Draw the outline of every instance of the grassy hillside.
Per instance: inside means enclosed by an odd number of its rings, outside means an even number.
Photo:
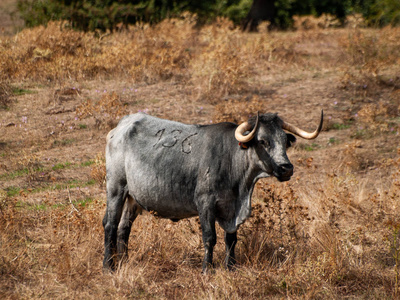
[[[308,24],[309,30],[247,34],[234,29],[226,19],[200,29],[193,28],[193,17],[187,16],[183,19],[166,21],[156,26],[138,25],[125,31],[101,35],[68,30],[60,23],[24,30],[14,35],[0,38],[0,294],[7,299],[67,298],[244,299],[286,298],[339,299],[394,299],[399,296],[400,230],[400,128],[400,28],[370,29],[356,28],[324,29]],[[105,210],[104,161],[105,136],[124,114],[142,111],[155,116],[188,123],[208,124],[223,121],[241,122],[256,112],[278,112],[282,118],[308,130],[316,128],[321,108],[325,113],[324,130],[315,141],[299,140],[288,155],[295,167],[295,174],[289,183],[280,183],[272,178],[259,181],[253,196],[253,216],[239,229],[238,266],[233,273],[222,268],[224,255],[223,232],[219,230],[215,256],[216,268],[209,274],[201,275],[202,244],[198,219],[194,218],[174,223],[145,213],[135,221],[131,234],[129,260],[114,274],[102,274],[103,232],[101,221]]]

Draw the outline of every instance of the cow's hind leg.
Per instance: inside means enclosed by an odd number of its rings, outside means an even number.
[[[237,241],[237,232],[231,233],[227,233],[226,231],[225,235],[226,253],[225,264],[228,269],[231,270],[234,266],[236,262],[235,255],[235,248]]]
[[[103,222],[105,237],[104,242],[105,250],[103,264],[103,269],[109,269],[114,270],[116,266],[115,255],[116,257],[117,239],[117,232],[119,223],[121,218],[125,200],[126,194],[125,186],[119,184],[112,185],[111,180],[107,184],[107,205],[106,212],[104,217]]]
[[[128,243],[129,237],[131,230],[132,224],[136,218],[141,212],[142,209],[132,197],[128,195],[125,202],[123,209],[122,215],[118,226],[117,239],[117,249],[119,261],[124,260],[128,258]]]

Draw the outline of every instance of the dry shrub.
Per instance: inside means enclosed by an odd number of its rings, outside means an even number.
[[[103,153],[101,152],[96,155],[96,156],[93,162],[90,173],[91,178],[95,180],[101,187],[105,184],[106,176],[105,158]]]
[[[302,291],[307,290],[307,298],[324,299],[328,297],[330,299],[337,299],[341,296],[361,288],[353,281],[360,281],[363,275],[357,273],[350,269],[346,253],[336,229],[333,228],[328,224],[324,222],[314,221],[310,232],[310,236],[307,247],[300,250],[303,251],[301,258],[287,268],[293,268],[294,271],[290,279],[292,285],[297,286],[297,291]],[[351,285],[348,289],[344,291],[339,288],[344,285]],[[357,274],[352,275],[353,272]]]
[[[11,104],[13,100],[12,93],[12,89],[10,85],[8,83],[4,82],[0,82],[0,109],[7,109]]]
[[[368,144],[367,146],[368,141],[365,142],[361,139],[367,139],[372,138],[366,135],[373,134],[369,131],[362,131],[362,133],[359,132],[354,136],[356,139],[348,143],[343,144],[342,149],[337,155],[337,159],[335,164],[333,164],[332,170],[329,174],[333,176],[339,171],[343,172],[347,175],[353,173],[364,173],[373,169],[374,169],[374,166],[379,165],[379,161],[378,161],[374,151],[368,150]]]
[[[53,99],[55,103],[61,104],[63,102],[69,101],[74,99],[75,97],[80,95],[80,93],[79,88],[74,88],[76,87],[70,88],[71,87],[66,87],[64,88],[56,89],[52,98]]]
[[[358,28],[362,28],[366,27],[366,23],[364,18],[363,18],[362,14],[356,13],[354,13],[346,17],[346,24],[347,28],[351,28],[353,29]]]
[[[363,67],[365,71],[377,74],[380,69],[393,63],[396,62],[400,55],[397,50],[398,50],[400,29],[387,27],[378,31],[357,30],[351,31],[346,40],[342,41],[345,48],[350,56],[350,62],[355,66]]]
[[[331,34],[339,35],[343,34],[339,31],[327,30],[310,30],[306,31],[300,31],[296,35],[292,32],[287,32],[283,34],[277,34],[273,33],[267,38],[265,47],[269,54],[267,58],[270,65],[267,65],[271,71],[277,70],[290,72],[290,78],[299,74],[306,68],[316,68],[319,70],[324,70],[326,66],[329,67],[336,66],[340,60],[338,56],[338,50],[336,42],[332,41]],[[325,45],[321,49],[320,45]]]
[[[94,118],[95,122],[95,127],[99,129],[105,128],[107,129],[115,127],[119,119],[128,113],[125,105],[121,101],[120,96],[113,92],[111,93],[105,93],[99,101],[88,100],[77,106],[76,110],[76,114],[80,119],[89,118]]]
[[[393,167],[392,181],[388,186],[378,179],[372,183],[369,179],[360,181],[354,174],[353,170],[346,168],[336,170],[325,179],[320,181],[322,185],[319,189],[312,190],[304,188],[299,189],[299,198],[309,207],[308,212],[312,220],[308,228],[309,240],[309,248],[301,248],[307,250],[307,258],[295,262],[295,276],[290,277],[298,280],[319,294],[321,290],[319,286],[329,284],[326,288],[338,287],[330,292],[334,296],[368,289],[372,292],[377,292],[376,286],[381,286],[380,294],[394,296],[398,293],[398,288],[395,283],[399,276],[399,234],[398,225],[399,213],[397,199],[399,195],[399,159],[394,159],[386,162]],[[348,286],[342,292],[339,287],[344,285]],[[318,289],[312,287],[317,282]],[[319,186],[313,183],[316,188]]]
[[[30,29],[34,32],[30,33],[37,38],[33,41],[35,42],[35,50],[39,53],[43,51],[44,55],[37,55],[36,59],[45,58],[48,56],[49,59],[53,54],[65,56],[69,55],[73,56],[82,54],[80,52],[82,49],[85,50],[85,33],[79,31],[67,29],[62,27],[62,23],[51,22],[45,27],[41,26]]]
[[[257,185],[257,189],[255,195],[256,200],[252,207],[252,216],[248,222],[244,223],[239,231],[240,238],[239,239],[241,255],[245,255],[246,261],[245,265],[265,265],[266,261],[271,266],[279,266],[283,263],[288,263],[289,260],[293,263],[297,255],[302,254],[299,249],[306,248],[308,238],[306,229],[311,219],[308,212],[308,208],[300,203],[298,197],[290,186],[286,185],[284,188],[262,181]]]
[[[227,19],[219,19],[217,24],[204,27],[201,33],[200,42],[207,45],[195,60],[190,64],[193,71],[192,82],[197,87],[199,97],[214,101],[218,101],[222,98],[232,94],[236,94],[247,88],[246,78],[253,72],[252,61],[248,59],[249,53],[248,47],[242,33],[237,30],[231,30],[232,25]]]
[[[360,122],[364,124],[371,124],[371,127],[375,128],[376,127],[380,127],[379,125],[383,123],[387,118],[388,120],[388,107],[384,107],[386,106],[381,102],[377,103],[373,103],[364,105],[358,112],[358,117]]]
[[[152,26],[139,24],[122,31],[97,37],[92,33],[77,32],[64,27],[62,23],[50,22],[47,27],[40,26],[32,29],[25,29],[13,38],[4,37],[0,45],[0,55],[5,58],[0,66],[0,73],[3,79],[21,80],[26,79],[44,81],[61,81],[71,78],[77,80],[100,77],[121,76],[150,84],[165,80],[177,80],[191,83],[197,89],[196,98],[216,99],[245,91],[250,88],[249,78],[260,70],[268,69],[273,62],[274,68],[289,67],[294,63],[298,66],[307,65],[311,53],[300,53],[295,46],[305,39],[319,41],[322,34],[306,33],[304,37],[296,37],[292,34],[278,35],[255,34],[251,35],[243,33],[233,27],[232,23],[226,19],[218,19],[215,24],[205,26],[199,29],[194,27],[194,16],[187,14],[178,19],[165,20],[159,24]]]
[[[97,38],[91,33],[84,33],[65,28],[61,22],[51,22],[45,27],[41,26],[30,29],[25,29],[13,39],[6,39],[0,46],[1,56],[6,58],[0,66],[0,74],[6,78],[23,79],[27,78],[44,81],[60,80],[73,77],[77,80],[84,78],[93,78],[97,76],[109,76],[116,74],[131,76],[136,80],[151,83],[161,80],[169,79],[175,75],[181,78],[186,77],[187,65],[190,54],[194,31],[187,25],[191,21],[167,20],[153,27],[139,25],[130,27],[129,31],[125,31]]]
[[[381,86],[393,86],[396,77],[391,74],[385,74],[387,68],[398,62],[400,58],[400,54],[398,50],[400,46],[400,30],[396,28],[387,27],[378,31],[356,29],[350,32],[346,38],[340,39],[341,46],[346,50],[350,67],[346,68],[342,81],[342,87],[346,89],[351,89],[362,95],[373,95],[378,92],[377,88]]]
[[[215,111],[213,119],[213,122],[229,122],[240,123],[246,121],[252,115],[256,112],[264,113],[265,106],[265,102],[261,100],[258,96],[254,96],[250,99],[235,100],[231,99],[220,102],[215,105]]]
[[[28,174],[27,178],[28,182],[34,181],[35,180],[39,178],[39,175],[37,171],[42,167],[42,165],[39,157],[36,153],[23,150],[19,155],[19,157],[17,163],[19,169],[24,171]]]
[[[335,16],[327,14],[322,14],[322,15],[318,17],[312,16],[295,16],[293,17],[294,21],[294,28],[302,30],[314,30],[320,28],[338,27],[340,26],[340,22]]]
[[[194,269],[200,267],[202,262],[203,254],[200,225],[198,218],[186,219],[176,223],[169,220],[159,218],[150,213],[143,213],[143,215],[138,217],[132,227],[132,231],[130,241],[130,250],[129,259],[131,264],[145,264],[150,263],[160,267],[171,268],[171,271],[176,271],[179,265],[189,267]]]
[[[128,73],[132,76],[135,81],[150,83],[154,83],[160,80],[167,80],[174,77],[180,80],[186,80],[188,77],[188,69],[189,61],[193,54],[198,32],[192,28],[192,19],[190,15],[185,15],[185,17],[178,19],[168,19],[152,27],[146,26],[141,30],[136,29],[133,41],[126,46],[126,54],[131,60]]]
[[[388,242],[391,256],[394,265],[395,277],[394,283],[395,283],[394,289],[394,293],[396,296],[400,295],[400,220],[399,213],[400,209],[398,200],[400,197],[400,148],[397,149],[398,156],[396,160],[389,162],[394,164],[396,168],[391,177],[392,179],[392,184],[390,188],[387,193],[387,197],[390,199],[391,210],[386,216],[385,224],[389,230],[389,231],[386,237]]]
[[[37,298],[44,297],[48,298],[59,297],[70,298],[78,291],[89,297],[87,288],[94,279],[101,280],[99,276],[98,257],[101,256],[102,246],[100,235],[101,223],[97,212],[99,205],[96,201],[89,205],[77,208],[67,204],[53,209],[49,204],[46,209],[28,209],[19,206],[16,200],[9,199],[7,209],[0,211],[0,226],[4,229],[0,233],[2,257],[0,261],[2,292],[2,296],[6,298]]]
[[[384,101],[378,101],[380,102],[362,105],[360,109],[357,114],[357,121],[359,125],[359,128],[369,133],[369,135],[374,135],[380,133],[390,133],[399,134],[399,126],[397,122],[392,117],[399,117],[399,113],[398,106],[393,106],[390,102]]]
[[[286,65],[288,64],[292,64],[297,67],[299,64],[303,64],[302,56],[296,49],[296,39],[289,38],[286,40],[278,39],[274,41],[272,50],[271,51],[271,60],[273,60],[277,63]]]
[[[1,49],[6,58],[1,66],[3,76],[8,76],[9,78],[22,79],[28,78],[39,80],[50,80],[61,79],[72,76],[80,78],[88,74],[85,66],[91,58],[91,46],[96,42],[91,35],[78,32],[68,29],[62,28],[60,23],[50,22],[47,27],[40,26],[30,29],[26,29],[11,39],[2,44]]]
[[[322,223],[314,227],[314,230],[318,230],[318,233],[314,232],[311,242],[314,254],[319,253],[315,258],[315,271],[319,273],[320,277],[328,280],[332,280],[340,274],[338,274],[345,266],[346,261],[345,260],[346,256],[343,254],[337,231],[333,227],[326,223]]]

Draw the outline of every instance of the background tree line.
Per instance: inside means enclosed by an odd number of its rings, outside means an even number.
[[[324,13],[334,15],[343,25],[348,14],[361,13],[368,25],[378,26],[395,25],[400,25],[400,0],[394,0],[200,0],[141,0],[137,1],[121,0],[18,0],[18,9],[27,26],[31,27],[44,24],[51,20],[68,20],[74,28],[86,31],[101,30],[101,31],[114,30],[118,27],[139,22],[156,23],[166,18],[177,17],[186,11],[196,14],[198,18],[198,25],[211,21],[219,16],[226,17],[245,30],[255,31],[260,21],[270,21],[270,28],[286,29],[293,26],[293,15],[312,15],[319,16]]]

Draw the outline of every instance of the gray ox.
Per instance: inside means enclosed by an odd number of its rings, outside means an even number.
[[[275,114],[268,113],[252,118],[239,126],[232,123],[221,123],[213,125],[189,125],[161,119],[140,113],[124,117],[115,129],[111,130],[107,137],[106,156],[107,188],[107,207],[103,223],[105,234],[105,252],[103,264],[105,269],[116,269],[117,260],[127,256],[127,246],[132,224],[142,209],[152,212],[158,216],[175,221],[199,215],[205,252],[202,268],[204,273],[212,263],[213,248],[216,243],[215,220],[225,230],[226,255],[225,264],[230,269],[235,263],[234,249],[237,242],[237,229],[251,215],[251,196],[257,179],[273,176],[280,181],[288,181],[293,173],[293,166],[287,157],[286,149],[297,139],[285,130],[306,139],[315,139],[321,131],[323,120],[322,110],[318,128],[310,134],[282,120]]]

